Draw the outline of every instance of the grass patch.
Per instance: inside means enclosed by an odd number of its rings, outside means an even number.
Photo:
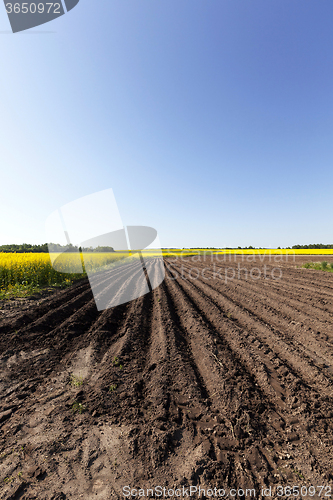
[[[0,288],[0,300],[8,300],[18,298],[27,298],[36,295],[43,295],[43,293],[52,292],[58,289],[64,289],[73,285],[73,280],[67,279],[63,282],[58,284],[54,284],[45,286],[32,285],[26,284],[18,284],[10,285],[6,288]],[[80,277],[82,278],[82,274]]]
[[[302,268],[309,269],[319,270],[329,272],[333,272],[333,263],[328,263],[327,261],[323,261],[321,262],[309,262],[302,265]]]

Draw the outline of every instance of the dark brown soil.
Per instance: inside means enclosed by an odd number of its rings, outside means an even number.
[[[322,498],[333,484],[333,273],[296,268],[303,262],[324,260],[333,261],[332,257],[299,257],[283,261],[235,256],[225,262],[207,256],[205,260],[191,257],[176,261],[166,260],[167,276],[163,283],[151,293],[129,303],[98,313],[87,279],[76,282],[71,288],[33,299],[22,299],[0,304],[0,380],[1,398],[0,499],[100,499],[123,498],[123,487],[140,488],[196,486],[206,489],[255,488],[257,498],[261,497],[261,488],[272,486],[272,498],[278,498],[275,488],[279,485],[328,486],[319,495],[319,488],[311,498]]]

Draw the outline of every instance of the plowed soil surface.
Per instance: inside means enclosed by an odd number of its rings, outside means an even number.
[[[233,257],[225,262],[208,257],[165,260],[166,278],[158,288],[132,302],[98,312],[87,280],[78,281],[71,288],[43,297],[2,302],[0,314],[0,417],[1,437],[0,460],[0,499],[101,499],[122,498],[132,489],[132,494],[151,495],[146,488],[180,489],[175,493],[186,494],[190,486],[205,489],[200,498],[211,497],[209,489],[224,489],[229,498],[235,498],[230,489],[254,489],[256,498],[262,497],[262,488],[272,488],[271,498],[279,498],[278,485],[303,486],[302,498],[328,498],[333,481],[333,273],[298,268],[310,257],[285,258]],[[138,275],[134,267],[128,279],[134,285]],[[114,271],[115,288],[120,275]],[[325,260],[317,256],[312,260]]]

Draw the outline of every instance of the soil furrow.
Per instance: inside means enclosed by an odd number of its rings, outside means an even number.
[[[266,297],[262,295],[260,287],[257,288],[256,303],[253,307],[250,299],[248,295],[242,297],[236,288],[231,296],[231,284],[227,289],[219,284],[218,280],[213,280],[214,286],[200,278],[190,282],[195,286],[200,285],[200,289],[203,289],[206,294],[209,289],[210,298],[214,297],[219,302],[215,303],[223,310],[225,315],[233,317],[235,322],[242,328],[248,329],[258,335],[261,341],[265,343],[267,335],[272,337],[280,344],[284,342],[287,344],[301,356],[307,358],[311,366],[314,365],[319,370],[326,369],[326,378],[330,381],[332,380],[333,366],[333,359],[331,350],[328,343],[317,339],[315,335],[304,328],[300,328],[298,332],[297,342],[291,332],[294,328],[295,320],[291,324],[278,316],[276,312],[270,320],[269,311],[263,309]],[[273,347],[268,344],[267,347]]]

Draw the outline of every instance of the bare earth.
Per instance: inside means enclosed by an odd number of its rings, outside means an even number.
[[[276,485],[324,485],[326,489],[310,498],[325,498],[333,485],[333,273],[296,268],[303,262],[324,260],[333,261],[333,257],[303,257],[275,262],[273,258],[251,262],[238,256],[236,261],[184,259],[164,262],[169,270],[163,283],[151,293],[124,305],[98,312],[87,280],[81,280],[72,287],[41,298],[15,300],[0,304],[0,402],[0,498],[8,500],[112,499],[124,498],[122,487],[139,488],[200,486],[204,488],[254,488],[259,499],[262,487],[272,486],[272,498],[277,498]],[[128,278],[135,284],[137,273]],[[115,271],[115,285],[119,277]]]

